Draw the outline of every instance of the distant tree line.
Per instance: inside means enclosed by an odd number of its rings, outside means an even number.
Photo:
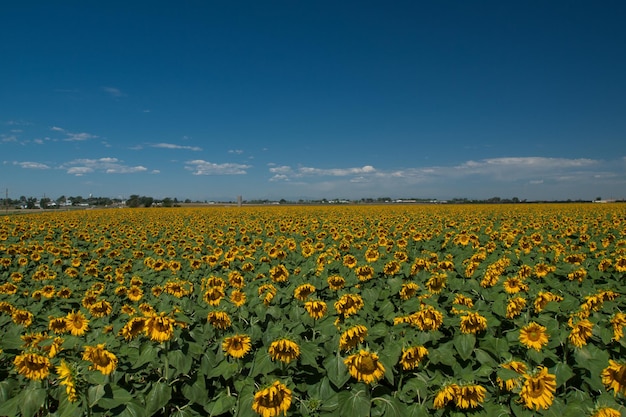
[[[97,197],[67,196],[63,195],[54,200],[47,197],[39,198],[22,196],[18,199],[5,198],[0,200],[1,207],[6,208],[12,207],[22,209],[56,209],[72,207],[129,207],[133,208],[142,207],[179,207],[182,203],[189,204],[193,202],[189,199],[180,202],[177,198],[168,197],[161,199],[156,199],[152,197],[133,194],[126,200],[119,198]],[[455,198],[448,200],[443,200],[419,198],[411,198],[393,199],[389,197],[365,198],[354,200],[341,198],[329,199],[324,198],[320,199],[305,200],[301,199],[292,201],[283,198],[279,200],[260,199],[244,200],[244,204],[379,204],[402,203],[471,204],[502,204],[564,202],[583,202],[587,200],[533,201],[521,200],[517,197],[509,198],[496,197],[484,199]],[[224,201],[220,203],[234,204],[234,201]],[[207,203],[207,201],[195,201],[192,203]],[[602,201],[599,196],[595,201]]]

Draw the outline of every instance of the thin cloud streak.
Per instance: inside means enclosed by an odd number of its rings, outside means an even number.
[[[98,138],[98,136],[88,133],[84,132],[78,133],[70,132],[63,128],[57,126],[49,127],[51,131],[62,133],[67,136],[62,140],[71,142],[78,141],[86,141],[92,139]]]
[[[173,149],[187,150],[196,151],[202,151],[202,148],[195,146],[191,146],[179,145],[167,143],[156,143],[158,144],[153,144],[149,146],[156,148]]]
[[[42,163],[27,161],[21,162],[14,161],[13,164],[25,169],[33,169],[44,170],[49,169],[51,168],[47,165]]]
[[[226,163],[218,164],[202,160],[193,160],[185,162],[185,169],[191,171],[193,175],[240,175],[247,174],[247,170],[253,166],[249,165],[232,163]]]
[[[476,161],[472,160],[453,166],[436,166],[388,170],[378,169],[368,165],[358,168],[338,168],[326,169],[310,167],[293,168],[289,165],[271,166],[267,169],[273,175],[269,180],[273,182],[312,179],[316,177],[349,177],[349,181],[353,183],[393,182],[410,184],[425,183],[433,183],[445,181],[459,181],[463,179],[474,177],[485,177],[486,181],[506,182],[525,181],[530,184],[540,183],[547,179],[554,181],[572,181],[584,178],[613,178],[621,176],[611,172],[606,162],[585,158],[576,159],[535,157],[505,157],[501,158],[490,158]]]
[[[103,87],[102,86],[102,90],[107,93],[111,96],[115,98],[118,98],[126,96],[126,94],[122,92],[119,88],[113,87],[105,87],[107,86]]]

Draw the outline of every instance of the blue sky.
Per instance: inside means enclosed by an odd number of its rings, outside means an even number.
[[[361,198],[365,197],[472,198],[569,199],[626,198],[626,5],[623,1],[299,1],[10,1],[0,7],[0,186],[11,198],[77,196],[127,197],[132,194],[199,200],[269,199]]]

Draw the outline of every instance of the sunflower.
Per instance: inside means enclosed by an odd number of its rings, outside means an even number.
[[[279,360],[285,363],[288,363],[293,360],[297,359],[300,355],[300,348],[298,344],[288,339],[280,339],[271,343],[271,344],[268,350],[270,356],[274,361]]]
[[[75,312],[73,309],[72,312],[68,313],[65,318],[66,326],[67,330],[74,336],[80,336],[86,333],[88,329],[89,319],[88,321],[81,311]]]
[[[240,358],[246,355],[251,349],[251,340],[249,336],[244,334],[238,334],[233,336],[225,338],[222,344],[222,348],[225,354],[229,355],[235,358]]]
[[[520,394],[521,400],[527,408],[536,410],[549,408],[553,401],[554,395],[556,388],[556,376],[553,374],[549,374],[547,367],[540,367],[538,372],[533,375],[525,374],[524,376],[525,380],[522,386]]]
[[[228,275],[228,281],[230,286],[236,288],[240,289],[244,287],[245,285],[245,280],[243,275],[238,271],[231,271]]]
[[[522,297],[516,297],[512,299],[507,303],[506,312],[506,318],[511,319],[521,314],[522,311],[526,304],[526,299]]]
[[[462,409],[466,409],[475,408],[484,402],[485,398],[486,390],[485,388],[479,385],[464,385],[459,387],[456,393],[455,399],[455,403],[458,408]]]
[[[141,311],[144,316],[150,316],[156,314],[156,311],[154,307],[153,306],[145,302],[139,305],[139,310]]]
[[[133,285],[127,290],[127,294],[126,295],[130,301],[137,302],[143,297],[143,290],[140,286]]]
[[[524,283],[523,279],[519,277],[510,277],[505,280],[503,284],[505,291],[509,294],[515,294],[521,291],[527,291],[530,287]]]
[[[342,316],[347,317],[356,314],[364,305],[363,300],[360,295],[356,294],[352,294],[348,293],[343,295],[334,305],[336,311]]]
[[[120,330],[119,334],[123,336],[127,340],[133,339],[140,334],[144,333],[147,319],[144,317],[132,317]]]
[[[431,276],[426,283],[426,286],[430,292],[434,294],[438,294],[446,287],[447,275],[446,273],[436,273]]]
[[[568,336],[568,340],[575,346],[579,348],[587,344],[588,339],[592,336],[593,323],[586,319],[579,320],[575,325],[572,318],[569,318],[568,324],[572,329]]]
[[[257,291],[258,291],[259,297],[262,297],[264,305],[269,305],[276,294],[277,293],[277,289],[271,284],[264,284],[259,287]]]
[[[156,297],[160,297],[160,295],[164,292],[164,288],[162,286],[158,285],[154,285],[151,289],[151,293]]]
[[[417,312],[412,314],[409,318],[410,323],[416,326],[423,331],[433,331],[438,329],[442,325],[443,321],[443,315],[433,307],[429,305],[423,307]]]
[[[599,407],[591,417],[621,417],[621,414],[622,415],[620,411],[610,407],[601,407],[600,409]]]
[[[535,265],[534,269],[534,273],[537,278],[542,278],[546,276],[551,272],[554,272],[556,269],[556,267],[552,265],[548,265],[544,263],[540,263]]]
[[[285,266],[281,264],[280,264],[271,268],[269,272],[271,280],[275,282],[286,282],[289,277],[289,272]]]
[[[329,277],[328,277],[327,281],[330,289],[334,291],[337,291],[341,289],[345,286],[346,282],[345,278],[341,276],[337,275],[333,275]]]
[[[17,369],[18,373],[29,379],[38,381],[44,379],[49,375],[51,363],[48,357],[34,353],[23,353],[16,356],[14,360],[14,364]]]
[[[66,390],[66,394],[69,402],[76,402],[78,399],[78,394],[76,388],[75,374],[76,374],[75,370],[66,363],[65,360],[61,360],[60,365],[56,367],[56,371],[59,376],[60,385],[65,386]]]
[[[120,310],[122,313],[127,315],[130,316],[134,315],[136,313],[136,309],[132,306],[128,304],[124,304],[121,308]]]
[[[90,314],[95,317],[101,318],[109,315],[112,311],[112,306],[108,301],[104,300],[100,300],[89,307]]]
[[[367,385],[375,382],[383,377],[385,372],[385,369],[382,363],[380,362],[377,354],[363,350],[359,351],[361,352],[351,355],[345,359],[344,363],[348,369],[351,376],[361,382],[365,382]]]
[[[324,301],[316,300],[313,300],[305,302],[304,307],[308,313],[310,317],[317,320],[323,318],[327,311],[327,306]]]
[[[51,317],[49,319],[49,325],[48,327],[50,331],[52,331],[57,334],[62,334],[67,332],[68,331],[66,322],[66,318],[62,317],[59,318]]]
[[[408,300],[414,296],[416,296],[415,295],[419,289],[419,286],[415,283],[413,282],[403,283],[401,289],[399,293],[401,299],[404,300]]]
[[[55,337],[52,339],[52,343],[48,344],[45,346],[43,346],[43,350],[47,353],[49,358],[53,358],[62,350],[63,350],[62,346],[65,341],[63,338],[59,337]]]
[[[88,290],[82,300],[82,303],[83,307],[88,308],[90,307],[98,301],[97,296],[98,295],[92,292],[93,291]]]
[[[69,267],[64,270],[64,272],[65,274],[72,278],[74,278],[78,277],[79,273],[79,272],[76,268],[70,267]]]
[[[346,254],[343,258],[343,265],[351,269],[355,267],[357,263],[357,258],[354,256],[350,254]]]
[[[83,360],[92,361],[91,369],[100,371],[102,374],[107,375],[111,374],[117,366],[118,360],[114,354],[105,349],[105,344],[99,344],[95,346],[84,346]]]
[[[159,342],[164,342],[171,339],[173,337],[173,333],[175,320],[167,315],[164,311],[159,314],[149,315],[145,322],[144,332],[151,340]]]
[[[478,313],[474,312],[469,312],[461,317],[460,328],[462,333],[476,334],[486,330],[487,326],[487,319]]]
[[[433,402],[433,407],[436,409],[441,409],[445,407],[449,402],[455,400],[459,391],[460,387],[456,384],[452,383],[444,386],[437,392]]]
[[[472,308],[474,304],[472,299],[468,297],[461,294],[456,294],[454,300],[453,299],[453,304],[461,305],[470,308]]]
[[[371,266],[367,265],[363,265],[365,266],[360,266],[355,269],[356,276],[358,277],[359,281],[365,282],[373,278],[374,273],[374,269]]]
[[[626,313],[617,312],[611,319],[611,323],[613,327],[613,333],[614,335],[613,340],[618,341],[623,337],[624,332],[624,326],[626,326]]]
[[[246,303],[246,294],[243,292],[239,290],[233,290],[230,294],[230,301],[237,307],[239,307]]]
[[[620,392],[624,395],[626,395],[626,365],[617,362],[609,359],[609,366],[604,369],[601,374],[602,382],[605,386],[607,390],[613,389],[615,395]]]
[[[402,354],[400,362],[404,370],[408,370],[416,368],[424,357],[428,354],[428,350],[423,346],[413,346],[402,350]]]
[[[15,324],[23,325],[25,327],[29,327],[32,323],[34,317],[32,313],[26,310],[17,309],[13,309],[12,314],[11,312],[12,319]]]
[[[223,298],[225,297],[225,293],[223,287],[217,286],[212,286],[206,289],[203,300],[212,306],[218,306]]]
[[[521,385],[522,375],[526,373],[526,366],[523,362],[515,361],[509,361],[499,366],[505,369],[514,371],[521,376],[516,378],[511,378],[504,380],[497,376],[497,381],[499,385],[501,390],[511,391]]]
[[[291,405],[292,399],[292,392],[287,386],[276,380],[271,386],[260,390],[255,393],[252,405],[252,408],[255,412],[263,417],[276,417],[282,414],[286,416],[287,412]]]
[[[615,269],[619,272],[626,272],[626,257],[620,257],[615,260],[615,266],[614,264]]]
[[[207,321],[217,329],[225,330],[231,326],[231,319],[227,312],[221,311],[210,311],[207,316]]]
[[[548,336],[546,333],[546,327],[539,324],[535,322],[531,322],[520,330],[519,341],[529,349],[534,349],[540,351],[548,342]]]
[[[41,290],[41,292],[42,296],[49,299],[54,297],[56,290],[54,286],[52,285],[45,285]]]
[[[306,283],[297,287],[294,291],[294,297],[299,300],[301,301],[305,301],[309,295],[311,295],[316,289],[313,285]]]
[[[377,249],[378,248],[373,247],[368,249],[367,249],[365,253],[365,259],[367,263],[372,263],[377,261],[380,255]]]
[[[399,262],[395,260],[391,260],[385,264],[383,268],[383,272],[385,275],[392,276],[396,274],[400,271],[401,267],[400,263]]]
[[[339,344],[341,350],[346,351],[356,347],[358,344],[363,343],[367,334],[368,329],[363,325],[357,325],[348,329],[341,334]]]
[[[587,275],[587,271],[583,268],[578,268],[568,274],[568,279],[571,281],[577,280],[578,282],[582,282]]]

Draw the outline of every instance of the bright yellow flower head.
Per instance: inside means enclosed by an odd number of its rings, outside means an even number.
[[[368,330],[366,326],[362,325],[357,325],[348,329],[341,334],[339,344],[340,350],[345,351],[352,349],[358,346],[359,344],[364,342]]]
[[[14,364],[17,369],[18,373],[29,379],[37,381],[44,379],[49,375],[51,363],[48,357],[33,353],[22,353],[24,354],[17,355],[14,360]]]
[[[469,312],[461,317],[460,327],[461,333],[467,333],[474,334],[479,333],[487,329],[487,319],[478,313],[473,312]]]
[[[455,397],[455,403],[458,408],[463,409],[472,409],[477,407],[484,402],[486,393],[486,389],[479,385],[463,385],[458,388]]]
[[[520,397],[522,401],[527,408],[536,410],[549,408],[553,401],[556,388],[556,376],[553,374],[549,374],[547,367],[540,367],[538,372],[534,375],[524,375],[525,380],[520,393]]]
[[[317,320],[323,318],[327,311],[327,306],[325,302],[318,300],[306,301],[304,307],[310,317]]]
[[[532,322],[520,329],[520,334],[519,339],[521,343],[530,349],[534,349],[539,351],[549,342],[548,336],[546,333],[546,327],[540,325],[534,322]]]
[[[344,362],[351,376],[361,382],[365,382],[367,384],[371,384],[377,381],[383,377],[385,372],[385,369],[383,365],[379,360],[378,354],[362,350],[360,352],[352,355],[345,359]]]
[[[400,362],[404,370],[408,370],[416,368],[422,360],[428,353],[428,350],[423,346],[413,346],[403,350]]]
[[[59,376],[60,384],[61,385],[66,387],[66,393],[69,402],[76,402],[78,399],[78,394],[76,389],[75,376],[75,372],[63,359],[58,367],[56,367],[56,371]]]
[[[146,320],[144,330],[145,333],[151,340],[159,342],[164,342],[171,339],[173,335],[175,320],[171,317],[167,316],[165,312],[162,312],[158,315],[155,314],[150,316]]]
[[[602,382],[605,386],[607,390],[613,390],[615,395],[622,392],[622,395],[626,395],[626,365],[617,362],[613,360],[609,360],[609,366],[604,369],[601,374]]]
[[[288,339],[280,339],[271,343],[271,344],[268,350],[270,356],[274,361],[279,360],[285,363],[288,363],[296,359],[300,356],[300,348],[298,344]]]
[[[434,399],[433,404],[434,409],[441,409],[445,407],[448,403],[455,400],[460,387],[456,384],[448,384],[440,389],[437,393]]]
[[[89,320],[84,316],[82,312],[78,311],[79,312],[72,311],[66,315],[65,319],[66,325],[67,330],[74,336],[80,336],[86,333],[88,329]]]
[[[291,405],[292,399],[292,392],[287,386],[276,380],[272,385],[256,392],[253,401],[252,408],[255,412],[263,417],[277,417],[282,414],[286,416],[287,412]]]
[[[235,358],[240,358],[246,355],[251,349],[251,340],[249,336],[244,334],[239,334],[229,337],[225,338],[222,344],[222,349],[226,354],[231,356]]]
[[[99,344],[95,346],[84,346],[83,360],[92,361],[91,369],[100,371],[102,374],[107,375],[111,374],[117,366],[118,360],[114,354],[105,349],[105,344]]]

